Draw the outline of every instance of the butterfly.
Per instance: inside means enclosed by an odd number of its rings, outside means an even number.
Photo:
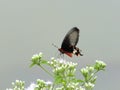
[[[69,56],[70,57],[74,56],[73,55],[73,54],[77,56],[80,56],[78,55],[83,56],[83,54],[81,54],[81,50],[77,47],[76,46],[78,42],[79,38],[79,34],[80,30],[76,27],[73,27],[66,35],[64,38],[63,42],[62,43],[61,48],[57,49],[62,53],[60,54],[65,54]]]

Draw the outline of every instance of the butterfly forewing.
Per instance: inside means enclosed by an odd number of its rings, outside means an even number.
[[[73,52],[74,47],[75,47],[78,42],[79,38],[79,29],[76,27],[75,27],[71,29],[66,35],[62,43],[62,44],[61,48],[66,51],[71,52]]]
[[[69,36],[69,41],[71,45],[72,46],[76,46],[77,42],[78,44],[79,36],[79,30],[78,29],[74,29],[74,30]]]

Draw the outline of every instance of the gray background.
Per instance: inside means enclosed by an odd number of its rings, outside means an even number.
[[[63,39],[65,35],[72,27],[76,26],[81,29],[80,36],[80,40],[77,46],[83,50],[84,56],[82,57],[75,57],[72,59],[65,56],[68,61],[78,62],[80,67],[84,67],[86,65],[94,63],[96,59],[102,60],[107,63],[107,67],[105,72],[98,73],[98,77],[96,85],[94,90],[116,90],[120,89],[119,85],[120,77],[119,79],[120,74],[119,70],[120,66],[120,54],[119,56],[120,48],[120,9],[120,1],[116,0],[0,0],[0,90],[4,90],[8,87],[11,87],[11,82],[17,79],[26,81],[26,87],[32,82],[39,78],[45,80],[45,81],[53,79],[44,72],[44,71],[37,67],[29,68],[30,62],[32,55],[36,53],[43,52],[46,59],[50,59],[52,56],[56,57],[59,53],[56,48],[52,46],[52,42],[53,43],[60,47]]]

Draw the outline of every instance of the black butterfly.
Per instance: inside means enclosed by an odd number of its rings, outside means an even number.
[[[77,55],[83,56],[83,53],[82,55],[80,51],[82,51],[78,49],[80,48],[76,47],[76,46],[78,42],[79,38],[79,29],[77,27],[73,27],[66,35],[62,43],[61,48],[57,49],[63,54],[65,54],[71,57],[72,57],[73,54],[77,56],[79,56]]]

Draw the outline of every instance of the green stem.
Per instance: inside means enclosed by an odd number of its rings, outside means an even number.
[[[54,88],[55,84],[53,82],[52,89],[53,90],[54,90]]]
[[[85,82],[86,82],[90,81],[93,76],[90,76],[88,80],[84,80],[86,81],[80,86],[84,86]],[[95,75],[99,70],[98,70],[93,73]]]
[[[91,76],[88,81],[90,81],[93,76]],[[95,75],[98,71],[98,70],[93,73]]]
[[[53,77],[53,75],[43,67],[40,65],[39,65],[43,70],[51,76]]]

